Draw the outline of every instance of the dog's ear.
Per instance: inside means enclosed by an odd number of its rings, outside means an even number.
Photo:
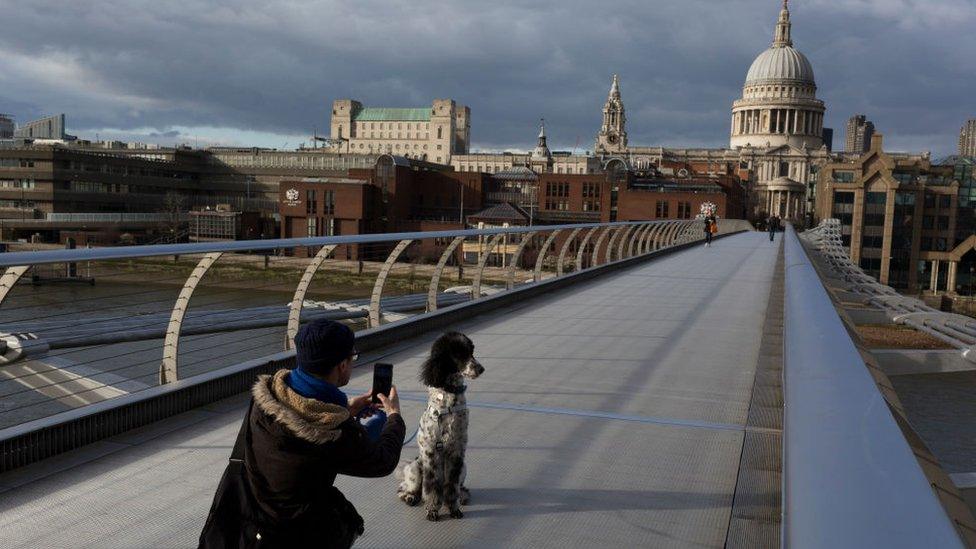
[[[452,333],[442,334],[432,346],[430,355],[421,367],[419,377],[421,382],[430,387],[442,387],[446,384],[448,376],[457,371],[457,367],[454,361],[450,355],[450,346]]]

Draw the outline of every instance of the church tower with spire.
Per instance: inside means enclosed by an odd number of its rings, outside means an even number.
[[[553,157],[547,145],[547,140],[545,132],[544,119],[540,120],[540,131],[538,137],[537,145],[531,154],[530,159],[531,168],[538,173],[551,173],[553,164]]]
[[[618,76],[614,74],[609,94],[603,109],[603,119],[600,131],[596,140],[596,152],[624,152],[627,148],[627,134],[625,128],[626,116],[620,92]]]

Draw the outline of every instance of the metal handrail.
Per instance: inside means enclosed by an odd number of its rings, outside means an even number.
[[[816,271],[802,247],[792,226],[787,227],[785,241],[784,381],[783,546],[792,548],[881,547],[963,547],[960,537],[933,490],[838,315]]]
[[[215,252],[234,252],[270,250],[283,248],[312,247],[331,245],[365,244],[394,241],[457,237],[471,237],[522,233],[532,230],[584,229],[594,227],[635,226],[649,223],[645,221],[624,222],[552,225],[524,227],[502,227],[483,229],[389,233],[281,239],[274,239],[131,246],[84,249],[0,253],[0,267],[72,262],[199,254]]]
[[[187,278],[172,308],[163,346],[159,376],[160,384],[179,380],[179,345],[185,317],[195,290],[213,266],[229,252],[245,252],[302,247],[320,247],[319,251],[309,264],[296,288],[289,310],[285,348],[289,348],[300,323],[306,292],[317,270],[337,246],[389,242],[399,242],[389,253],[376,276],[367,310],[370,327],[377,327],[387,320],[381,308],[384,284],[402,252],[414,242],[426,239],[451,238],[454,244],[445,251],[433,272],[427,303],[428,312],[437,308],[437,284],[449,255],[464,238],[492,236],[491,243],[497,243],[502,235],[513,234],[533,235],[542,232],[550,233],[538,255],[533,272],[533,282],[542,280],[541,269],[549,246],[562,231],[569,231],[556,260],[556,277],[564,276],[565,257],[570,246],[585,228],[590,235],[597,228],[622,228],[617,261],[650,251],[638,246],[645,232],[655,225],[669,228],[660,247],[676,246],[687,241],[688,229],[698,222],[693,219],[625,222],[490,228],[486,229],[376,234],[265,240],[160,245],[9,253],[0,255],[0,267],[7,267],[0,278],[0,305],[22,276],[35,265],[168,256],[203,255]],[[0,364],[12,362],[47,352],[53,345],[31,332],[0,333],[6,348],[0,351]],[[488,257],[495,244],[490,244],[476,267],[470,300],[483,299],[480,285]],[[146,338],[157,333],[155,329],[143,329],[135,334],[120,332],[114,335],[120,341]],[[506,291],[510,291],[514,281],[514,265],[507,269]],[[91,334],[71,339],[79,346],[90,340]],[[740,228],[735,222],[723,223],[730,233]],[[208,329],[214,332],[227,331],[218,323]],[[72,341],[62,340],[57,343],[62,348],[70,345]],[[608,252],[604,264],[613,262]],[[572,263],[578,271],[581,265]],[[588,268],[597,267],[594,261]],[[112,338],[100,337],[104,342]]]

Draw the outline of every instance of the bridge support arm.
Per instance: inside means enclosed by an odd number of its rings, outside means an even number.
[[[443,270],[450,258],[454,253],[459,245],[461,245],[466,237],[455,237],[442,254],[437,264],[428,289],[427,304],[427,312],[431,312],[437,310],[437,295],[439,291],[439,282],[441,278]]]
[[[165,384],[179,380],[178,363],[178,354],[180,335],[183,321],[191,298],[197,286],[209,270],[223,254],[223,252],[212,252],[205,255],[198,263],[187,279],[174,305],[168,325],[163,348],[163,358],[160,366],[159,377],[159,384]]]
[[[380,308],[382,291],[389,273],[397,260],[402,253],[413,241],[412,239],[400,240],[393,250],[387,258],[376,279],[371,297],[369,313],[369,327],[378,327],[381,323],[381,313]]]
[[[293,348],[294,341],[300,326],[300,318],[307,291],[317,271],[326,259],[335,249],[337,245],[328,245],[321,248],[312,260],[305,270],[298,284],[290,306],[287,327],[285,345],[286,350]]]
[[[508,269],[506,287],[510,290],[514,287],[516,271],[517,271],[520,258],[526,247],[534,238],[538,233],[538,231],[531,231],[524,234],[513,256]]]

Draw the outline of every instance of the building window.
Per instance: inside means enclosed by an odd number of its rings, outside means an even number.
[[[834,170],[832,176],[834,181],[839,182],[846,183],[850,183],[854,181],[854,176],[856,174],[852,171],[846,171]]]
[[[317,218],[313,217],[307,217],[307,236],[310,237],[318,236],[317,231]]]
[[[325,190],[324,193],[324,214],[329,215],[334,215],[335,211],[335,190]]]
[[[310,215],[314,215],[317,211],[316,190],[306,190],[306,213]]]
[[[946,209],[950,208],[951,204],[951,195],[939,195],[939,209]]]
[[[678,219],[691,219],[691,202],[678,201]]]
[[[657,201],[656,206],[656,218],[668,218],[669,213],[668,210],[668,201]]]

